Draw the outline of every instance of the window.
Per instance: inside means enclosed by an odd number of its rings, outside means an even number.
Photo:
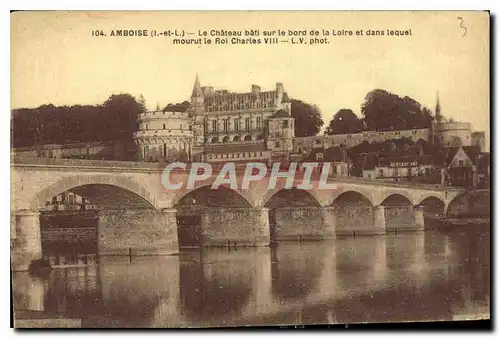
[[[383,169],[379,169],[379,177],[384,177],[384,173]]]
[[[163,125],[163,129],[166,129],[166,125],[164,123]]]
[[[262,119],[259,115],[256,119],[256,127],[259,131],[261,128]]]
[[[283,122],[282,120],[282,127],[283,129],[288,128],[288,120],[284,120]]]
[[[146,123],[145,128],[147,131],[148,129],[148,125]]]
[[[238,132],[239,130],[239,119],[235,119],[233,120],[234,126],[234,131]]]
[[[316,160],[319,161],[323,161],[323,153],[316,153]]]
[[[278,141],[275,142],[275,147],[278,148],[280,147],[280,142]]]
[[[224,132],[227,132],[228,131],[228,127],[229,123],[228,124],[228,119],[224,119],[223,122],[223,128]]]
[[[459,160],[459,166],[462,167],[464,166],[464,161],[463,160]]]
[[[180,124],[180,128],[182,131],[183,127],[183,124]]]
[[[321,145],[321,139],[315,139],[315,144],[319,145],[320,143]]]
[[[245,130],[248,130],[246,131],[250,130],[250,118],[245,118]]]
[[[213,132],[217,132],[217,122],[216,120],[212,120],[212,130]]]

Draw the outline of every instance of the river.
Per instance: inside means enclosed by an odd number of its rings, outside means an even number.
[[[114,257],[84,257],[85,266],[67,266],[55,269],[44,277],[34,277],[25,272],[14,273],[14,308],[19,311],[28,310],[81,318],[83,327],[195,327],[261,325],[289,325],[448,320],[471,318],[490,318],[490,234],[487,227],[458,228],[453,232],[432,231],[339,239],[332,241],[304,243],[285,243],[275,248],[205,249],[201,251],[184,251],[174,256]]]

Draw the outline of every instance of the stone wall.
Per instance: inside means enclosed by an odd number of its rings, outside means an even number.
[[[413,219],[413,206],[395,206],[389,207],[385,207],[386,231],[396,231],[412,229],[414,228]]]
[[[98,249],[100,255],[128,255],[130,251],[132,255],[153,254],[169,254],[178,252],[177,228],[176,223],[175,210],[168,209],[167,211],[149,210],[108,210],[99,212],[98,239]]]
[[[297,207],[293,208],[279,208],[274,210],[275,224],[273,233],[276,241],[296,240],[300,241],[305,240],[311,240],[330,239],[335,237],[335,229],[334,224],[329,224],[329,222],[325,222],[325,220],[322,208],[316,207]]]
[[[270,244],[269,222],[268,209],[264,208],[253,209],[249,208],[212,208],[204,208],[201,213],[201,234],[203,246],[265,246]]]
[[[42,244],[65,243],[72,243],[89,242],[96,241],[97,237],[97,228],[58,228],[60,229],[42,230]]]
[[[345,205],[344,206],[336,208],[336,231],[337,235],[345,235],[368,234],[376,234],[380,232],[374,227],[374,215],[372,206],[360,207],[358,206],[352,207]]]

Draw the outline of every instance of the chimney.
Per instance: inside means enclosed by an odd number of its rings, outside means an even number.
[[[255,95],[259,95],[261,91],[261,90],[260,86],[254,84],[251,86],[252,94]]]

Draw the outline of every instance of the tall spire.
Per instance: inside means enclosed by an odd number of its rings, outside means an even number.
[[[197,72],[192,94],[192,97],[199,97],[203,96],[203,93],[200,84],[198,74]]]
[[[438,120],[439,122],[441,115],[440,116],[441,111],[441,108],[439,98],[439,91],[437,91],[437,97],[435,111],[436,120]]]

